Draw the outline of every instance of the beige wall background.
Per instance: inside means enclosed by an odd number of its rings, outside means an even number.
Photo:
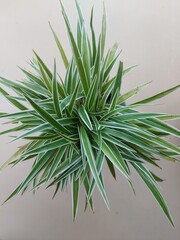
[[[41,189],[34,197],[31,193],[27,193],[22,197],[16,197],[0,208],[0,240],[77,240],[81,239],[90,240],[168,240],[178,240],[180,235],[180,164],[169,163],[164,160],[162,163],[163,169],[160,174],[166,181],[161,184],[160,188],[167,201],[175,222],[176,228],[172,228],[164,216],[160,208],[150,193],[136,175],[133,176],[137,195],[133,194],[121,175],[115,183],[105,168],[105,180],[111,208],[111,212],[107,211],[98,192],[95,193],[95,214],[93,215],[88,211],[84,214],[84,196],[83,191],[80,198],[79,212],[76,223],[72,223],[71,212],[71,198],[70,189],[59,195],[52,201],[52,190],[45,191]],[[126,67],[135,64],[139,64],[138,68],[124,79],[123,91],[153,79],[153,83],[134,99],[139,99],[169,88],[180,82],[180,0],[104,0],[107,11],[108,31],[107,48],[111,46],[115,41],[119,41],[120,46],[123,50],[121,57]],[[64,24],[60,12],[59,0],[0,0],[0,75],[14,80],[24,77],[16,66],[27,66],[26,61],[33,56],[32,49],[36,50],[52,68],[53,58],[59,56],[47,22],[50,21],[61,39],[70,56],[70,48]],[[27,174],[31,165],[22,164],[12,169],[10,168],[0,174],[0,203],[7,197]],[[141,109],[145,111],[149,110],[173,113],[179,113],[179,90],[159,102],[154,106]],[[95,9],[95,22],[98,30],[100,24],[102,9],[102,0],[97,1],[89,0],[79,0],[87,20],[90,12],[90,8],[94,3]],[[7,144],[10,139],[5,136],[0,136],[0,163],[4,162],[15,150],[21,143]],[[64,3],[69,14],[74,27],[76,14],[73,0],[66,0]],[[13,111],[13,108],[1,97],[0,104],[0,111]],[[58,59],[59,71],[64,73],[62,62]],[[0,124],[0,131],[7,129],[6,125]],[[177,121],[173,123],[176,127],[180,126],[180,122]],[[171,139],[178,144],[177,140],[173,138]]]

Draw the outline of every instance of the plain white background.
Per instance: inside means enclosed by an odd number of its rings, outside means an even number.
[[[95,214],[93,215],[88,211],[84,214],[84,193],[82,192],[80,199],[79,212],[76,223],[72,223],[71,212],[71,197],[70,190],[58,195],[55,200],[51,200],[53,190],[40,190],[34,197],[31,193],[27,193],[22,197],[16,197],[0,208],[0,240],[69,240],[73,239],[124,240],[178,240],[180,235],[180,164],[169,163],[164,160],[162,162],[163,170],[158,172],[166,181],[161,184],[160,188],[167,201],[175,222],[176,228],[172,228],[166,219],[158,205],[136,174],[133,175],[136,189],[136,196],[134,196],[123,177],[118,175],[117,183],[112,179],[108,171],[104,169],[107,192],[111,206],[111,212],[107,211],[99,194],[95,191]],[[176,0],[105,0],[107,15],[107,50],[114,42],[118,41],[123,51],[121,59],[126,67],[136,64],[140,64],[137,69],[124,78],[123,92],[140,84],[153,80],[153,83],[133,100],[141,99],[176,85],[180,82],[180,2]],[[58,0],[0,0],[0,75],[14,80],[25,77],[16,66],[28,67],[26,61],[33,57],[32,49],[36,50],[52,68],[53,58],[57,57],[59,73],[64,74],[64,69],[47,22],[50,21],[60,38],[70,57],[70,48],[66,31],[61,14]],[[19,165],[13,169],[9,168],[0,175],[0,203],[8,196],[26,175],[30,169],[31,163]],[[152,106],[140,110],[179,113],[179,90]],[[80,2],[86,20],[88,20],[90,9],[94,3],[96,31],[99,31],[103,4],[102,0],[96,1],[88,0]],[[11,139],[5,136],[0,136],[0,163],[4,162],[16,149],[21,143],[6,144]],[[74,0],[65,0],[65,5],[73,27],[75,27],[76,14]],[[1,98],[0,103],[0,111],[13,111],[13,109],[6,101]],[[5,130],[8,126],[0,124],[0,131]],[[176,120],[173,124],[178,127],[180,123]],[[171,138],[173,142],[179,143],[176,139]]]

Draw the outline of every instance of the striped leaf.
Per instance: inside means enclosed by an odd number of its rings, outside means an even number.
[[[91,125],[91,121],[85,108],[83,107],[85,106],[81,106],[78,108],[78,112],[80,117],[83,122],[89,129],[90,130],[94,129],[93,128],[92,123]]]
[[[53,99],[54,106],[57,116],[61,118],[62,117],[60,109],[59,96],[58,91],[58,87],[56,75],[57,75],[56,70],[56,63],[54,60],[54,68],[53,81],[52,79],[53,85],[52,83],[53,89],[53,93],[52,91]]]
[[[93,152],[90,141],[85,129],[83,126],[80,126],[80,140],[86,156],[88,163],[94,178],[96,182],[98,188],[105,202],[107,207],[109,208],[109,205],[105,191],[101,181],[99,177],[98,171],[95,162],[95,160]]]
[[[135,103],[132,104],[146,104],[153,101],[157,100],[169,94],[174,91],[180,87],[180,85],[178,85],[174,87],[160,93],[146,99],[139,101]]]
[[[57,36],[52,27],[50,23],[49,24],[49,25],[53,34],[55,40],[60,53],[61,57],[66,68],[67,68],[69,63],[68,62],[65,52]]]

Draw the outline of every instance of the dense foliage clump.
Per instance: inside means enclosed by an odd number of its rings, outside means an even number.
[[[73,217],[75,218],[77,211],[79,191],[81,186],[85,188],[86,208],[88,204],[93,211],[93,204],[92,195],[95,187],[97,187],[108,208],[109,204],[105,191],[103,179],[102,167],[106,162],[113,177],[116,178],[116,170],[124,175],[132,188],[133,188],[129,165],[137,172],[157,200],[169,220],[173,224],[171,217],[166,204],[156,185],[161,179],[147,168],[147,163],[159,168],[159,158],[175,161],[180,149],[165,138],[169,135],[180,136],[180,131],[163,121],[180,117],[159,113],[145,113],[138,111],[136,107],[150,103],[170,93],[179,87],[179,85],[151,97],[129,105],[125,104],[126,100],[132,97],[150,83],[143,84],[123,94],[121,92],[122,77],[135,67],[123,70],[123,63],[117,59],[120,55],[117,42],[105,55],[106,19],[104,9],[100,36],[96,38],[93,26],[93,10],[92,8],[90,23],[91,37],[88,36],[82,14],[78,4],[76,4],[78,15],[77,32],[76,37],[73,35],[69,21],[63,6],[61,6],[72,50],[72,58],[68,60],[60,42],[52,27],[51,28],[66,69],[65,79],[62,80],[56,69],[56,61],[52,72],[35,52],[35,58],[30,63],[32,71],[22,70],[26,76],[26,80],[20,81],[11,81],[1,77],[0,83],[14,91],[15,95],[11,95],[0,87],[0,91],[5,98],[19,110],[14,113],[0,113],[0,117],[9,119],[9,123],[14,124],[14,127],[0,134],[5,134],[14,132],[19,134],[13,137],[12,141],[23,139],[27,141],[1,168],[1,170],[10,164],[15,165],[23,161],[33,160],[32,169],[27,177],[10,196],[7,200],[16,194],[23,193],[28,187],[34,191],[44,185],[48,187],[55,187],[55,196],[58,190],[63,190],[70,183],[72,187]],[[119,64],[116,75],[112,77],[112,69],[118,60]]]

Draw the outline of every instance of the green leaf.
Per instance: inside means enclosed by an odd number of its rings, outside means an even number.
[[[121,148],[124,150],[125,149],[129,151],[134,152],[134,150],[127,145],[121,141],[118,140],[120,139],[116,139],[116,138],[111,136],[111,135],[104,133],[102,133],[102,135],[103,139],[104,139]]]
[[[114,144],[111,143],[106,141],[102,141],[102,150],[104,153],[116,168],[129,180],[130,180],[129,173],[126,165],[120,153]]]
[[[42,97],[43,99],[49,97],[50,95],[49,89],[48,91],[45,87],[42,87],[35,83],[31,82],[21,82],[22,85],[26,87],[23,90],[23,92],[27,93],[29,96],[29,88],[31,92],[32,90],[33,92],[33,96],[35,92],[36,95],[34,96],[37,98],[39,98],[39,94],[41,99]]]
[[[36,90],[30,88],[24,85],[23,86],[23,82],[19,82],[19,81],[14,82],[4,78],[0,77],[0,83],[1,83],[9,88],[15,92],[20,96],[21,96],[25,93],[23,92],[28,92],[28,94],[29,96],[41,99],[42,97],[42,96],[38,91],[36,87]]]
[[[40,69],[41,76],[47,88],[47,90],[48,88],[51,93],[52,91],[52,86],[50,82],[50,79],[49,79],[44,71],[44,70],[39,61],[38,60],[39,71]]]
[[[24,139],[33,140],[46,140],[53,139],[57,138],[57,135],[52,135],[54,134],[50,135],[51,134],[47,135],[44,135],[36,136],[24,137]]]
[[[112,110],[105,114],[104,115],[100,120],[102,122],[106,120],[116,114],[120,113],[120,110],[122,109],[118,108],[113,110]]]
[[[160,168],[161,170],[160,166],[156,163],[157,158],[156,160],[153,155],[151,154],[153,153],[148,152],[144,149],[143,149],[140,147],[130,144],[129,145],[133,147],[133,148],[137,153],[140,159],[142,159],[146,162],[147,162],[155,166],[156,167]]]
[[[178,137],[180,136],[180,131],[174,127],[169,125],[169,124],[163,122],[157,119],[150,119],[152,120],[146,119],[142,119],[144,120],[139,120],[142,122],[154,128],[162,131],[163,132],[171,134]]]
[[[95,76],[93,81],[92,82],[87,94],[87,96],[85,102],[85,106],[86,106],[88,110],[93,111],[96,103],[97,95],[98,95],[96,89],[97,91],[98,84],[98,80],[97,76]]]
[[[24,181],[23,181],[21,185],[20,184],[19,192],[25,188],[41,170],[46,164],[47,162],[54,153],[53,151],[46,151],[48,152],[44,153],[38,161],[33,167],[31,171]]]
[[[90,130],[94,129],[93,128],[93,127],[91,123],[90,119],[86,110],[82,104],[78,109],[78,113],[80,117],[83,122],[88,128]]]
[[[113,81],[108,81],[107,83],[109,84],[105,86],[105,90],[106,89],[104,92],[99,104],[102,110],[103,109],[104,109],[105,104],[108,102],[108,99],[111,93],[113,86]],[[113,78],[112,80],[114,80]],[[102,88],[103,90],[103,87]]]
[[[94,65],[96,53],[96,40],[93,24],[93,13],[94,11],[92,7],[91,12],[90,25],[91,31],[92,41],[93,55],[93,60],[92,62]]]
[[[31,113],[35,112],[32,110],[25,110],[23,111],[22,111],[14,113],[9,113],[11,114],[6,113],[2,113],[0,114],[0,118],[13,118],[31,116]]]
[[[109,108],[109,112],[110,112],[114,111],[117,105],[117,101],[119,94],[119,89],[117,89],[115,93],[113,95],[111,103]]]
[[[173,120],[180,119],[180,115],[166,115],[162,116],[158,116],[157,118],[164,121],[168,121]]]
[[[123,130],[129,132],[134,132],[145,133],[149,136],[151,137],[154,135],[150,132],[149,132],[137,127],[135,124],[125,122],[125,123],[119,120],[115,117],[110,120],[112,121],[108,121],[100,122],[100,126],[103,127],[107,127],[113,129],[113,130],[118,129]]]
[[[66,178],[74,172],[78,170],[82,165],[81,160],[80,162],[80,157],[78,157],[76,156],[70,163],[69,159],[68,159],[64,161],[59,165],[55,171],[52,176],[55,180],[49,184],[47,188],[49,188],[51,186],[55,185],[59,183],[64,179]],[[47,182],[47,180],[48,179],[44,178],[33,188],[33,190],[38,188],[40,186]]]
[[[78,16],[80,25],[82,27],[84,23],[84,19],[80,8],[79,4],[77,0],[75,0],[77,12],[78,12]]]
[[[63,16],[65,21],[68,32],[73,53],[74,58],[76,62],[77,66],[81,81],[85,94],[87,94],[88,90],[88,81],[85,70],[82,59],[82,57],[77,46],[73,35],[72,32],[69,21],[63,6],[61,2],[62,12]]]
[[[69,64],[64,50],[58,38],[51,25],[49,21],[49,25],[53,34],[55,40],[60,53],[61,57],[66,68],[67,68]]]
[[[85,26],[83,25],[81,30],[82,32],[82,56],[84,67],[86,74],[88,82],[88,86],[90,83],[91,73],[90,68],[91,66],[90,51],[88,43],[88,38],[85,28]]]
[[[108,141],[102,140],[102,150],[107,157],[113,164],[126,178],[130,180],[129,173],[126,165],[120,153],[115,145]],[[97,144],[98,144],[98,140],[96,136],[93,136],[94,139]]]
[[[13,142],[19,139],[24,138],[34,133],[38,132],[42,132],[52,127],[47,123],[43,123],[45,124],[42,124],[36,127],[31,129],[32,130],[27,131],[24,133],[14,138],[12,141]]]
[[[62,101],[60,105],[61,112],[63,112],[64,108],[65,110],[66,108],[70,103],[72,96],[70,95],[68,96],[62,100]],[[77,95],[76,101],[80,99],[82,96],[83,95]]]
[[[92,200],[92,196],[89,200],[88,198],[89,188],[90,186],[89,185],[90,183],[89,182],[87,174],[83,182],[86,194],[86,200],[85,211],[87,207],[88,202],[89,203],[91,211],[94,212],[93,201]]]
[[[100,174],[102,171],[102,169],[104,161],[104,153],[99,151],[97,154],[96,159],[96,165],[99,176],[100,176]],[[95,179],[93,179],[89,189],[88,196],[88,200],[90,201],[93,191],[95,187]]]
[[[108,66],[107,64],[107,67],[104,73],[104,83],[108,78],[110,73],[116,62],[116,61],[118,58],[120,54],[120,52],[118,55],[113,58],[113,59],[109,64]]]
[[[77,97],[78,92],[80,84],[80,82],[78,82],[75,88],[73,93],[69,102],[69,112],[72,113],[73,109],[74,108]]]
[[[10,195],[3,203],[2,205],[3,205],[13,197],[19,193],[19,190],[21,185],[19,185]]]
[[[72,94],[72,93],[74,89],[74,83],[76,82],[77,78],[74,78],[77,76],[77,72],[74,72],[74,63],[73,59],[72,59],[67,69],[65,78],[64,83],[66,91],[68,94]]]
[[[112,91],[112,95],[111,100],[115,94],[118,88],[119,92],[121,88],[122,77],[123,69],[123,63],[120,61],[119,65],[118,70],[115,81],[114,82],[114,86]]]
[[[106,161],[109,169],[110,171],[110,172],[116,181],[116,174],[114,166],[112,162],[108,159]]]
[[[41,87],[45,87],[44,83],[40,77],[35,75],[35,74],[30,73],[32,72],[25,71],[27,70],[20,68],[22,67],[19,67],[21,71],[25,74],[30,81],[35,83],[36,84],[37,84]]]
[[[157,175],[150,171],[151,175],[152,175],[156,182],[163,182],[164,180],[157,176]]]
[[[56,186],[56,188],[54,192],[52,200],[53,199],[54,199],[60,187],[60,183],[59,182]]]
[[[0,87],[0,93],[11,103],[16,107],[21,110],[27,110],[27,108],[18,101],[12,97],[4,90]]]
[[[127,74],[133,70],[135,69],[133,68],[135,68],[139,65],[135,65],[133,66],[132,66],[124,70],[123,71],[123,76]]]
[[[103,132],[119,138],[119,139],[123,139],[124,140],[128,143],[129,142],[135,144],[135,145],[146,149],[150,151],[150,152],[157,152],[157,150],[155,151],[155,148],[154,148],[148,144],[144,141],[134,136],[132,136],[132,133],[120,131],[115,130],[106,128],[106,129],[103,130]]]
[[[111,64],[112,66],[112,62],[113,63],[115,59],[117,59],[117,57],[115,57],[117,51],[119,46],[119,43],[116,42],[111,49],[109,53],[107,64],[107,70]]]
[[[21,125],[19,126],[5,130],[5,131],[0,132],[0,135],[3,135],[8,133],[20,131],[26,128],[28,126],[24,125]]]
[[[142,119],[153,118],[158,117],[158,118],[162,116],[162,118],[164,114],[158,113],[128,113],[130,114],[126,113],[128,114],[123,114],[117,117],[118,120],[121,121],[128,121]]]
[[[126,100],[130,98],[136,94],[140,91],[145,87],[151,83],[152,82],[147,82],[149,83],[146,83],[135,88],[124,94],[120,96],[118,100],[118,104],[120,104],[126,101]]]
[[[178,154],[179,156],[180,154],[180,148],[176,147],[175,145],[168,142],[163,139],[160,138],[156,136],[154,137],[149,136],[144,133],[145,134],[139,133],[135,132],[137,133],[132,133],[138,137],[142,137],[143,138],[148,142],[152,142],[152,144],[155,143],[163,147],[168,150],[173,151],[173,152]]]
[[[98,82],[99,82],[100,73],[100,69],[101,55],[101,44],[100,46],[101,42],[101,37],[100,35],[97,49],[97,52],[95,58],[94,68],[93,72],[93,76],[92,78],[94,79],[96,75]],[[98,83],[99,87],[101,86],[100,82],[99,85]]]
[[[60,148],[59,149],[54,159],[53,158],[53,162],[49,170],[47,177],[47,182],[51,179],[56,170],[58,166],[61,162],[66,150],[67,150],[67,146],[65,145]]]
[[[81,162],[79,156],[73,163],[69,164],[67,160],[66,165],[65,167],[64,165],[65,161],[61,164],[59,168],[57,169],[53,175],[53,177],[54,177],[58,176],[57,177],[54,181],[47,186],[47,188],[48,188],[64,180],[65,179],[67,179],[70,175],[75,174],[76,171],[82,167],[82,160]],[[62,168],[62,170],[58,170],[60,169],[61,166]]]
[[[79,179],[76,180],[74,175],[73,174],[72,187],[72,200],[73,198],[72,204],[73,208],[72,206],[73,212],[73,221],[75,221],[77,213],[78,208],[79,194],[79,187],[80,189]]]
[[[35,51],[33,50],[34,53],[38,61],[39,62],[46,73],[48,75],[49,79],[52,79],[52,74],[48,67],[46,65]]]
[[[37,112],[38,113],[39,113],[42,118],[43,116],[43,119],[49,122],[49,124],[56,128],[57,130],[61,131],[61,132],[66,134],[70,134],[70,132],[60,124],[59,124],[57,120],[51,116],[48,112],[44,110],[37,104],[31,99],[29,97],[25,96],[28,101]]]
[[[105,202],[107,207],[109,208],[109,205],[106,194],[104,190],[104,188],[99,177],[98,171],[96,167],[95,160],[91,144],[88,136],[84,127],[82,126],[80,126],[80,131],[79,129],[80,136],[80,140],[84,150],[85,154],[87,158],[88,163],[92,173],[97,185],[100,192]]]
[[[103,56],[104,52],[105,45],[106,35],[106,17],[105,6],[103,3],[103,15],[102,22],[101,37],[101,56]]]
[[[65,146],[69,144],[69,141],[68,141],[64,139],[59,139],[57,140],[51,141],[50,143],[44,144],[44,145],[37,148],[34,148],[30,151],[28,151],[24,154],[27,155],[32,155],[40,153],[45,152],[59,148],[63,146]]]
[[[161,194],[151,179],[146,177],[146,175],[136,166],[137,165],[132,163],[133,166],[136,170],[147,186],[158,202],[163,211],[170,222],[173,226],[174,226],[174,225],[171,215],[169,211],[166,203]]]
[[[56,74],[56,63],[54,60],[54,68],[53,81],[52,79],[53,85],[53,100],[54,106],[57,116],[61,118],[62,116],[61,114],[59,101],[58,88]]]
[[[2,117],[7,115],[7,113],[1,112],[0,113],[0,118],[2,118]]]
[[[4,170],[7,166],[13,162],[24,152],[28,145],[29,144],[27,144],[23,146],[18,149],[19,150],[15,152],[1,167],[0,165],[0,171]]]
[[[160,93],[153,96],[137,102],[135,103],[133,103],[133,105],[136,104],[146,104],[153,101],[157,100],[169,94],[174,91],[180,87],[180,85],[178,85],[174,87]]]

